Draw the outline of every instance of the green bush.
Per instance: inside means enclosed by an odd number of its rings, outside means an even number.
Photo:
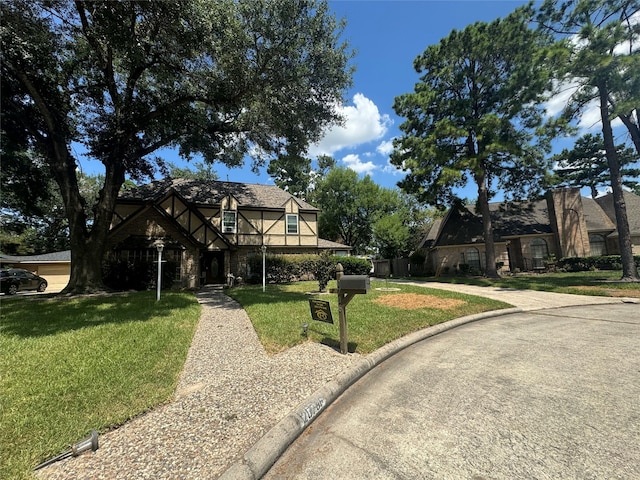
[[[600,270],[622,270],[621,256],[617,255],[610,255],[608,256],[580,257],[568,257],[560,259],[558,263],[558,268],[568,272],[574,272]],[[634,257],[636,265],[640,269],[640,256],[636,256]]]
[[[334,256],[332,258],[335,263],[341,263],[344,269],[344,275],[368,275],[371,271],[372,265],[370,261],[366,259],[356,257]]]
[[[272,254],[266,256],[266,278],[268,283],[283,284],[303,279],[312,279],[318,281],[320,291],[324,290],[329,281],[335,277],[336,263],[342,263],[345,275],[364,275],[370,273],[371,265],[368,260],[354,257],[332,256],[325,254],[294,254],[284,255]],[[261,282],[262,260],[262,255],[251,255],[247,260],[252,275],[247,278],[248,283],[257,283]]]

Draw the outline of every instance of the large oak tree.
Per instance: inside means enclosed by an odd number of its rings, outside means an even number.
[[[438,44],[430,46],[414,62],[415,69],[421,75],[414,92],[396,97],[394,105],[395,112],[406,119],[400,128],[404,134],[394,142],[395,150],[391,157],[392,163],[408,172],[400,187],[432,205],[452,204],[456,187],[462,187],[472,180],[477,188],[477,205],[483,220],[485,250],[486,276],[497,277],[493,231],[489,210],[489,201],[497,189],[515,197],[520,197],[536,188],[547,170],[544,155],[549,146],[541,131],[542,121],[540,102],[549,83],[550,73],[541,56],[550,39],[528,27],[532,12],[529,8],[522,8],[503,19],[487,23],[478,22],[460,31],[454,30]]]
[[[125,178],[139,179],[153,175],[158,162],[153,153],[163,147],[177,147],[186,159],[199,152],[206,161],[240,165],[248,151],[260,162],[289,150],[303,151],[310,142],[317,141],[323,129],[340,120],[333,106],[342,101],[344,90],[351,82],[348,47],[337,40],[342,28],[323,1],[297,0],[89,1],[54,0],[50,1],[16,0],[1,3],[2,89],[2,114],[20,125],[28,148],[44,159],[61,192],[69,224],[72,259],[71,278],[65,292],[84,292],[102,289],[101,261],[116,199]],[[76,152],[85,149],[89,157],[104,164],[104,181],[97,201],[92,205],[93,221],[88,223],[84,200],[78,185]]]

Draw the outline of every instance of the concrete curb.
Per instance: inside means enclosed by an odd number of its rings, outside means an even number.
[[[384,346],[362,359],[358,364],[342,372],[333,380],[316,391],[287,415],[270,430],[244,454],[243,458],[234,464],[219,477],[220,480],[258,480],[268,471],[294,440],[312,423],[314,419],[332,403],[350,386],[372,369],[390,357],[416,343],[462,325],[489,318],[523,312],[520,307],[480,313],[459,318],[411,333]]]

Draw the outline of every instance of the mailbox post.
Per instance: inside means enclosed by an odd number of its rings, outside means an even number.
[[[340,349],[343,354],[348,353],[347,322],[346,324],[346,307],[356,294],[366,294],[370,287],[370,278],[366,275],[343,275],[344,270],[342,265],[338,262],[337,269],[336,278],[338,286],[337,292],[338,296],[339,316],[340,342]]]

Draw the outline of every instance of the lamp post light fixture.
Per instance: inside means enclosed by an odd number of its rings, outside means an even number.
[[[267,247],[263,244],[261,247],[263,264],[262,267],[263,279],[262,277],[263,283],[263,292],[265,292],[266,288],[266,256],[265,258]]]
[[[161,283],[161,274],[162,254],[164,247],[163,241],[157,241],[156,246],[158,252],[157,283],[157,296],[156,301],[160,301]]]

